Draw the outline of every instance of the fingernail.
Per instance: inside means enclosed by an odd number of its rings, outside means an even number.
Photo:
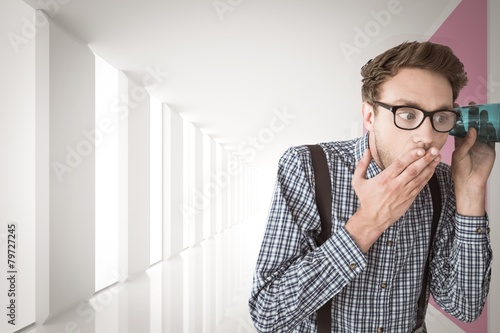
[[[433,155],[437,155],[438,154],[438,150],[434,148],[431,149],[431,154]]]
[[[422,150],[420,149],[418,151],[417,149],[417,154],[418,156],[422,156],[426,153]]]

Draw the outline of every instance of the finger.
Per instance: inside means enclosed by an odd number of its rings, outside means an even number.
[[[465,137],[461,142],[460,140],[460,145],[455,150],[454,155],[453,157],[458,160],[462,160],[468,153],[476,141],[477,137],[477,132],[475,128],[471,127],[468,131]]]
[[[352,182],[354,187],[354,184],[359,184],[361,181],[366,179],[366,174],[367,170],[372,158],[370,149],[366,149],[365,153],[361,159],[358,163],[355,169]]]
[[[439,163],[440,159],[438,158],[426,165],[419,171],[404,173],[400,178],[401,183],[404,184],[405,193],[407,193],[411,196],[416,196],[428,182],[431,177],[435,171],[435,169]]]
[[[410,191],[410,195],[415,196],[423,189],[430,179],[434,173],[436,168],[440,161],[440,157],[435,159],[424,168],[420,173],[420,174],[410,181],[407,186]]]
[[[392,173],[394,178],[397,177],[407,169],[411,164],[425,156],[427,154],[423,148],[418,148],[410,151],[404,155],[398,158],[386,168],[385,173]]]
[[[415,185],[411,185],[412,182],[417,183],[426,182],[425,175],[429,174],[429,171],[423,172],[430,169],[431,174],[434,169],[441,160],[441,156],[438,149],[435,147],[431,147],[426,153],[423,157],[410,164],[398,177],[399,181],[406,186],[410,184],[409,188],[411,188]]]
[[[425,167],[432,163],[437,164],[436,162],[440,162],[441,156],[439,151],[436,147],[432,147],[426,151],[422,149],[417,149],[415,153],[411,152],[408,155],[407,163],[401,171],[397,176],[402,183],[402,184],[406,184],[419,175]],[[396,168],[401,167],[396,165],[400,163],[402,167],[403,163],[402,161],[406,158],[404,157],[395,161]]]
[[[454,137],[454,147],[455,149],[462,144],[462,143],[464,139],[459,137]]]

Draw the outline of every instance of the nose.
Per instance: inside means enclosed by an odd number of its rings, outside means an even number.
[[[424,144],[425,147],[432,143],[434,134],[436,133],[432,125],[430,117],[426,117],[421,125],[417,128],[415,130],[413,138],[415,143],[418,144]]]

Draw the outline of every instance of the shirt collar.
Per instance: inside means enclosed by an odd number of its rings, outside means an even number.
[[[356,161],[356,166],[363,156],[365,152],[369,147],[369,132],[367,132],[358,140],[356,144],[354,153]],[[372,159],[366,173],[367,179],[369,179],[375,176],[381,172],[382,171],[373,158]],[[373,156],[373,151],[372,154]]]

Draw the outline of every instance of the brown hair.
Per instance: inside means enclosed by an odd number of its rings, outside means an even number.
[[[426,42],[414,42],[405,42],[388,50],[369,61],[361,68],[362,82],[362,100],[367,102],[372,103],[379,98],[379,88],[381,84],[391,77],[395,76],[401,68],[418,68],[432,71],[441,74],[447,78],[451,85],[454,103],[460,91],[468,82],[467,74],[464,70],[464,64],[454,55],[452,50],[448,46]]]

